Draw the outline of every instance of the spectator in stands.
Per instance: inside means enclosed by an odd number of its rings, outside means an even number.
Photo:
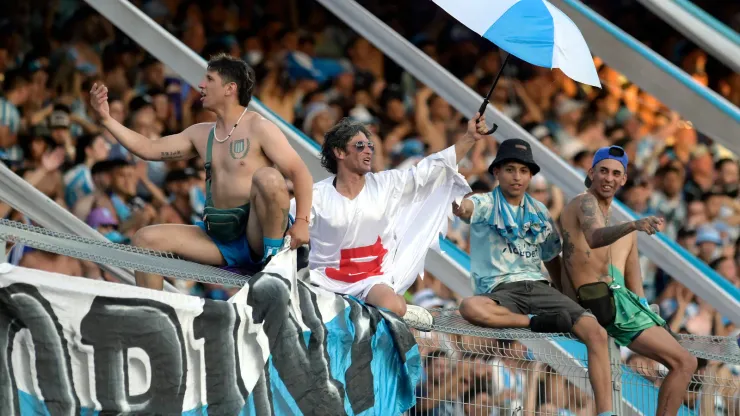
[[[210,60],[204,79],[199,86],[204,106],[219,115],[215,125],[197,124],[178,134],[152,139],[124,127],[110,116],[106,86],[95,84],[91,92],[91,104],[113,135],[133,153],[145,160],[187,160],[199,153],[205,157],[208,183],[204,225],[190,226],[176,224],[147,228],[136,233],[132,241],[137,246],[176,253],[192,260],[214,265],[251,266],[254,272],[263,268],[268,259],[281,249],[286,231],[291,237],[291,247],[295,248],[307,243],[312,181],[310,173],[303,162],[274,124],[247,110],[255,82],[253,70],[243,61],[223,55],[217,55]],[[297,208],[296,223],[289,224],[288,215],[289,200],[283,172],[292,181],[296,189]],[[137,284],[159,290],[163,289],[163,277],[137,272]],[[234,138],[228,145],[228,151],[217,145],[231,140],[233,134]],[[150,224],[153,217],[146,210],[144,218]],[[212,152],[216,165],[211,164]]]
[[[659,184],[658,188],[651,195],[648,203],[650,211],[663,218],[665,222],[665,227],[663,231],[666,235],[673,239],[677,238],[679,229],[684,225],[687,217],[686,205],[681,190],[684,180],[685,172],[681,164],[677,162],[672,162],[657,171],[656,178]]]
[[[129,239],[122,235],[118,230],[118,226],[119,224],[117,220],[108,208],[94,208],[87,218],[86,223],[105,237],[112,242],[117,243],[127,243]]]
[[[656,217],[647,217],[635,221],[609,226],[611,204],[615,195],[628,180],[627,174],[628,158],[624,150],[616,145],[597,150],[585,183],[589,190],[574,198],[564,209],[561,221],[566,249],[563,254],[564,270],[580,304],[592,311],[600,323],[615,340],[617,344],[660,362],[668,368],[669,372],[659,394],[658,410],[667,414],[675,414],[681,406],[677,396],[687,387],[696,366],[695,358],[664,328],[666,323],[663,319],[650,309],[645,293],[639,260],[636,231],[652,235],[658,232],[664,221]]]
[[[193,179],[197,177],[194,169],[190,168],[176,170],[171,170],[167,175],[165,182],[166,189],[170,195],[169,204],[163,207],[160,213],[162,223],[183,224],[195,224],[200,220],[200,216],[195,212],[191,198],[191,191],[193,188]]]
[[[87,135],[78,138],[75,152],[76,154],[76,166],[65,173],[64,177],[65,195],[65,201],[68,207],[74,207],[78,200],[83,197],[92,194],[96,188],[92,178],[91,170],[94,165],[107,159],[110,150],[110,146],[101,135]]]
[[[435,244],[441,223],[447,221],[446,211],[448,200],[469,191],[469,187],[458,183],[457,164],[483,136],[487,128],[484,117],[468,120],[467,134],[454,145],[423,159],[415,168],[371,174],[374,144],[366,127],[348,118],[343,119],[327,133],[322,150],[322,164],[333,176],[314,185],[315,196],[310,226],[311,238],[315,243],[308,257],[312,283],[332,292],[356,296],[372,305],[388,309],[400,317],[405,317],[425,326],[432,326],[432,317],[426,310],[406,303],[403,294],[413,283],[424,265],[417,263],[425,254],[429,244]],[[373,258],[373,261],[363,261],[360,269],[339,260],[346,258]],[[356,204],[376,206],[373,212],[366,210],[357,211]],[[399,262],[405,256],[417,257],[416,263],[406,264]],[[391,262],[383,260],[388,251],[395,253]],[[397,229],[399,218],[407,218],[408,223]],[[409,246],[398,246],[404,241]]]
[[[0,97],[0,159],[15,162],[20,162],[24,158],[17,138],[21,128],[21,115],[19,111],[19,107],[23,106],[29,97],[30,85],[25,75],[19,70],[7,72],[3,82],[3,97]]]
[[[723,241],[719,232],[716,228],[706,225],[701,227],[697,230],[695,243],[698,249],[697,257],[707,263],[711,262],[719,255],[723,242]]]
[[[532,177],[540,170],[533,158],[529,143],[520,139],[509,139],[502,143],[496,158],[488,169],[495,175],[500,185],[491,193],[475,195],[466,199],[459,205],[453,203],[453,213],[471,224],[471,274],[475,282],[475,296],[462,300],[459,313],[471,323],[491,328],[529,328],[536,332],[548,332],[573,333],[587,345],[589,357],[589,375],[595,395],[599,414],[611,414],[612,404],[610,389],[608,347],[606,343],[606,333],[590,313],[555,288],[560,288],[560,261],[561,241],[556,227],[545,206],[526,193]],[[555,287],[551,286],[540,270],[543,261]]]
[[[306,110],[306,115],[303,122],[303,131],[317,143],[321,145],[323,144],[325,135],[335,123],[335,121],[329,106],[324,103],[315,103],[308,106]]]

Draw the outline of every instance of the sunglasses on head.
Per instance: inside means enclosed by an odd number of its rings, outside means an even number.
[[[371,152],[375,152],[374,151],[375,146],[373,142],[367,141],[369,142],[361,141],[357,141],[354,146],[357,151],[360,152],[364,151],[365,147],[367,146],[370,150]]]

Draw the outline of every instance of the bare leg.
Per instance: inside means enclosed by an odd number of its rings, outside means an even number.
[[[482,296],[474,296],[469,298],[465,298],[460,305],[459,311],[462,317],[468,321],[476,325],[492,328],[528,328],[530,324],[530,319],[527,315],[517,314],[500,305],[492,299]]]
[[[263,238],[274,239],[278,240],[283,238],[287,225],[290,206],[290,198],[285,180],[278,170],[267,167],[259,169],[254,173],[251,192],[251,204],[247,227],[247,237],[250,248],[256,253],[260,255],[264,254]]]
[[[400,317],[405,317],[407,307],[405,299],[401,296],[395,293],[393,289],[387,285],[383,284],[376,284],[370,290],[366,299],[366,302],[374,306],[387,309],[394,313]]]
[[[171,224],[161,224],[142,228],[134,235],[132,242],[134,246],[160,251],[170,252],[197,263],[219,266],[225,265],[225,261],[217,247],[202,229],[196,226]],[[137,286],[159,290],[163,290],[163,277],[155,274],[146,273],[137,271],[135,274]]]
[[[641,334],[629,345],[630,349],[639,354],[654,360],[666,366],[669,372],[659,390],[657,415],[674,415],[678,413],[688,386],[697,367],[697,359],[679,344],[668,331],[661,327],[656,326],[646,330]]]
[[[608,338],[605,329],[598,323],[596,319],[590,316],[582,316],[576,323],[572,330],[575,335],[587,346],[589,375],[591,385],[594,392],[597,413],[613,411],[613,407]]]

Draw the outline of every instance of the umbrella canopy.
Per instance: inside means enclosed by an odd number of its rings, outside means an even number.
[[[560,10],[545,0],[432,0],[448,13],[469,28],[507,52],[531,64],[543,67],[560,69],[573,80],[597,87],[601,86],[588,46],[577,26]]]

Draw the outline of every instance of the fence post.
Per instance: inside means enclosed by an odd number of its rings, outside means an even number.
[[[612,382],[612,388],[613,410],[617,416],[622,416],[624,415],[622,407],[622,375],[621,356],[619,347],[616,344],[614,339],[609,336],[608,338],[609,352],[610,366]]]
[[[0,238],[0,246],[2,247],[2,251],[0,251],[0,264],[8,262],[8,256],[6,252],[7,248],[7,242],[1,236]]]

